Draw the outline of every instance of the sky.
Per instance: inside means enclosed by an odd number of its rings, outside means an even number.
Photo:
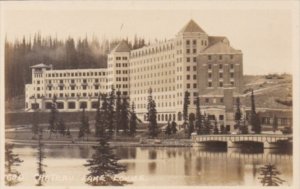
[[[243,5],[237,6],[231,3],[227,3],[222,6],[225,1],[217,4],[186,3],[178,2],[171,5],[166,3],[143,4],[134,3],[132,1],[125,3],[113,4],[91,2],[87,3],[83,2],[78,3],[70,2],[62,4],[58,3],[50,3],[48,7],[46,3],[26,3],[21,6],[6,5],[1,7],[2,31],[9,40],[14,40],[23,36],[33,36],[34,33],[39,32],[43,35],[50,35],[57,36],[58,38],[94,36],[100,39],[103,37],[110,38],[132,38],[136,34],[143,37],[147,40],[162,39],[169,39],[174,38],[177,32],[191,19],[197,22],[202,29],[209,35],[216,36],[226,36],[234,48],[242,50],[243,54],[244,74],[251,74],[284,73],[282,72],[292,73],[293,67],[293,31],[298,28],[293,21],[293,12],[290,6],[276,6],[274,7],[266,5],[262,6],[258,3],[253,3],[249,6]]]

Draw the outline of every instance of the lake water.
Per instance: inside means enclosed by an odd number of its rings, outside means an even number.
[[[268,151],[266,150],[262,153],[245,153],[238,151],[231,150],[227,151],[214,151],[196,148],[186,148],[174,147],[170,148],[164,147],[149,147],[145,148],[139,147],[120,147],[115,149],[117,154],[121,159],[120,163],[126,165],[128,170],[119,176],[133,182],[133,185],[145,186],[156,185],[173,186],[188,185],[192,186],[201,185],[209,185],[213,186],[220,185],[232,186],[237,185],[247,185],[251,186],[256,185],[261,186],[260,179],[260,168],[264,165],[271,163],[276,165],[277,170],[281,172],[280,178],[286,181],[283,185],[292,185],[292,155],[275,151]],[[84,182],[85,175],[88,173],[87,168],[83,166],[93,153],[93,149],[88,146],[45,146],[45,152],[46,156],[45,163],[47,166],[45,169],[48,180],[44,186],[55,186],[59,185],[68,186],[81,186],[86,185]],[[15,145],[14,152],[18,154],[24,161],[21,166],[17,168],[23,177],[22,182],[17,185],[22,186],[31,186],[36,183],[34,178],[37,169],[36,158],[37,151],[36,147],[32,146]]]

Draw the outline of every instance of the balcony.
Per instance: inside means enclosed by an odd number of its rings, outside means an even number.
[[[58,86],[60,87],[64,87],[64,83],[59,83]]]
[[[53,87],[53,84],[52,83],[48,83],[47,86],[48,87]]]
[[[75,83],[71,83],[68,85],[72,86],[76,86],[76,84]]]
[[[85,82],[80,85],[84,86],[88,86],[88,83]]]

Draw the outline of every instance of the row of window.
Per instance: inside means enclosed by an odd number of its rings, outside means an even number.
[[[207,58],[208,60],[212,60],[212,55],[208,55]],[[223,58],[223,55],[219,55],[218,58],[220,60],[224,59]],[[229,55],[230,59],[234,59],[234,55]]]
[[[224,86],[223,82],[220,81],[218,86],[221,87],[223,87]],[[208,83],[208,87],[213,87],[212,83],[210,80]],[[230,81],[230,83],[233,87],[235,83],[234,82],[234,81]]]
[[[62,73],[47,73],[46,76],[49,77],[76,77],[80,76],[78,77],[83,76],[105,76],[106,74],[106,72],[95,72],[92,71],[88,72],[79,72],[73,73],[75,72],[68,73],[70,72]]]
[[[213,73],[212,75],[212,73],[208,73],[208,78],[212,78]],[[223,78],[223,73],[219,73],[219,78]],[[230,73],[230,78],[234,78],[234,73]]]
[[[208,69],[211,70],[212,68],[212,63],[208,63]],[[219,64],[219,69],[223,69],[223,64]],[[234,64],[230,64],[230,69],[234,69]]]
[[[137,57],[144,56],[157,53],[163,52],[171,50],[173,50],[173,45],[171,44],[164,44],[166,45],[162,45],[162,46],[143,49],[141,50],[131,51],[131,57]]]

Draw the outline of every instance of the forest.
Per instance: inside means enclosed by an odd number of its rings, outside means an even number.
[[[30,66],[41,63],[52,64],[55,69],[72,69],[95,68],[103,68],[107,67],[107,55],[111,49],[112,49],[122,40],[126,40],[132,49],[140,48],[146,45],[145,40],[142,38],[135,35],[134,39],[130,41],[127,39],[103,39],[99,40],[95,37],[89,38],[87,37],[75,39],[70,37],[64,40],[49,36],[43,36],[39,33],[35,33],[33,37],[24,37],[21,39],[16,39],[12,41],[5,39],[5,100],[25,94],[25,84],[32,82],[31,81],[31,73]]]

